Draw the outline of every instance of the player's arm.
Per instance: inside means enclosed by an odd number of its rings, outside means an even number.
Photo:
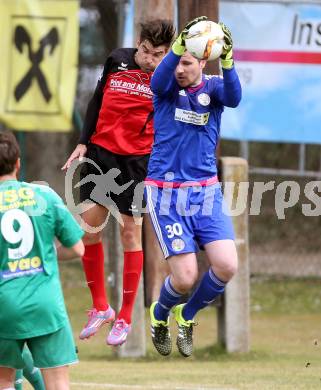
[[[86,113],[83,127],[79,141],[79,144],[87,145],[90,139],[96,128],[97,120],[98,120],[99,112],[101,108],[103,96],[103,92],[107,79],[109,73],[111,69],[113,59],[112,57],[113,53],[108,57],[104,65],[103,71],[101,76],[98,81],[93,96],[89,102]]]
[[[70,166],[75,159],[79,159],[80,162],[85,155],[87,150],[87,145],[89,142],[91,136],[95,130],[103,95],[103,89],[102,80],[99,80],[97,84],[95,92],[88,105],[84,123],[80,138],[78,144],[65,163],[61,169],[64,170],[69,169]]]
[[[87,150],[87,146],[83,144],[78,144],[72,153],[69,157],[65,164],[62,166],[61,170],[64,170],[69,169],[70,166],[74,160],[78,158],[80,162],[85,155]]]
[[[57,253],[58,260],[65,260],[82,256],[84,253],[84,246],[82,239],[84,232],[69,210],[67,208],[60,197],[51,188],[46,189],[50,192],[50,204],[54,220],[55,238],[59,241],[56,245]]]
[[[173,43],[171,50],[163,59],[156,69],[153,75],[151,82],[151,88],[153,93],[161,96],[170,93],[173,89],[173,87],[177,85],[174,73],[182,55],[183,55],[186,49],[185,46],[185,38],[188,33],[189,28],[193,25],[197,23],[202,20],[206,20],[208,18],[206,16],[202,16],[194,19],[186,24],[186,25],[182,31]]]
[[[76,257],[82,257],[84,253],[85,250],[84,245],[82,240],[79,240],[77,243],[70,247],[69,248],[64,246],[60,243],[57,243],[56,246],[58,260],[63,261],[72,259]]]
[[[95,131],[98,118],[102,103],[103,95],[103,91],[107,78],[109,72],[112,64],[112,58],[113,57],[109,56],[106,61],[104,67],[102,75],[98,81],[96,88],[92,97],[88,104],[83,127],[78,144],[64,165],[63,164],[62,170],[68,169],[73,161],[74,160],[79,158],[80,162],[85,155],[87,150],[87,146],[93,133]]]
[[[242,91],[240,81],[234,66],[233,53],[233,42],[231,33],[229,29],[221,22],[220,24],[224,33],[224,40],[225,42],[222,54],[220,57],[223,74],[223,80],[215,78],[212,79],[213,90],[211,95],[225,106],[230,107],[236,107],[239,103],[241,99],[242,95]]]
[[[177,84],[175,78],[174,72],[180,60],[180,56],[175,55],[171,50],[162,60],[154,72],[151,81],[151,88],[152,92],[156,95],[162,96],[170,93],[174,89]]]
[[[95,131],[99,113],[102,103],[103,95],[103,91],[105,79],[103,75],[98,81],[93,95],[88,104],[86,112],[83,126],[79,140],[79,144],[87,145],[94,131]]]

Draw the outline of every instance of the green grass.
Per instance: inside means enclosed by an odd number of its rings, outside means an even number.
[[[317,314],[321,313],[321,279],[317,278],[303,278],[299,279],[283,278],[264,278],[252,278],[251,283],[251,306],[252,312],[259,312],[274,315],[278,315],[291,314],[295,315],[310,314]]]
[[[150,341],[148,321],[146,326],[147,338],[147,357],[136,359],[120,359],[114,356],[112,349],[105,345],[106,328],[89,341],[77,342],[81,362],[70,369],[72,389],[162,389],[216,389],[290,390],[297,389],[321,389],[321,281],[317,279],[294,280],[288,279],[273,280],[252,278],[251,283],[251,351],[246,354],[227,354],[216,342],[216,310],[212,307],[202,311],[197,318],[198,325],[195,329],[195,352],[191,358],[185,359],[175,351],[169,358],[164,358],[157,354]],[[76,340],[85,319],[85,310],[90,307],[90,300],[79,263],[62,264],[61,270],[66,301]],[[173,337],[177,333],[173,326]]]

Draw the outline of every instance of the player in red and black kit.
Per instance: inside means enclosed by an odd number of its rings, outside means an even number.
[[[68,169],[73,160],[85,157],[91,160],[99,166],[101,172],[92,164],[85,162],[81,171],[81,179],[104,172],[101,177],[106,177],[106,183],[102,185],[98,202],[92,191],[98,183],[88,182],[80,187],[80,202],[91,200],[95,205],[82,213],[83,222],[95,228],[102,225],[107,217],[112,205],[116,205],[124,223],[120,227],[121,239],[124,252],[123,293],[122,307],[107,338],[107,343],[111,345],[120,345],[125,342],[131,327],[131,317],[143,264],[143,256],[141,238],[141,222],[133,220],[138,207],[133,201],[135,186],[146,178],[147,165],[153,141],[153,118],[152,95],[150,88],[150,81],[152,73],[170,47],[175,31],[171,21],[164,20],[154,20],[142,24],[137,48],[123,48],[114,50],[107,59],[103,72],[87,110],[84,127],[78,144],[62,169]],[[88,285],[91,291],[93,306],[89,313],[88,322],[80,334],[80,339],[88,338],[96,333],[103,324],[114,320],[115,312],[108,303],[105,286],[104,265],[104,256],[101,231],[86,233],[83,239],[85,246],[85,253],[82,259]],[[122,193],[112,194],[108,189],[108,171],[116,168],[122,172],[114,179],[119,188],[127,188]]]

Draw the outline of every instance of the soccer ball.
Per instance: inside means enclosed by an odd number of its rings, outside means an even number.
[[[220,25],[216,23],[211,21],[205,20],[206,21],[201,21],[191,26],[185,39],[185,43],[187,51],[195,57],[199,59],[211,61],[217,59],[222,53],[223,48],[224,44],[224,33]]]

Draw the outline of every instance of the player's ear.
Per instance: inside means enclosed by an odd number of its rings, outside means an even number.
[[[137,38],[136,45],[137,49],[138,48],[142,42],[138,39]]]
[[[17,175],[18,176],[21,166],[21,162],[20,158],[18,158],[15,164],[15,168],[14,170]]]
[[[207,61],[205,60],[200,60],[200,68],[203,70],[206,65]]]

